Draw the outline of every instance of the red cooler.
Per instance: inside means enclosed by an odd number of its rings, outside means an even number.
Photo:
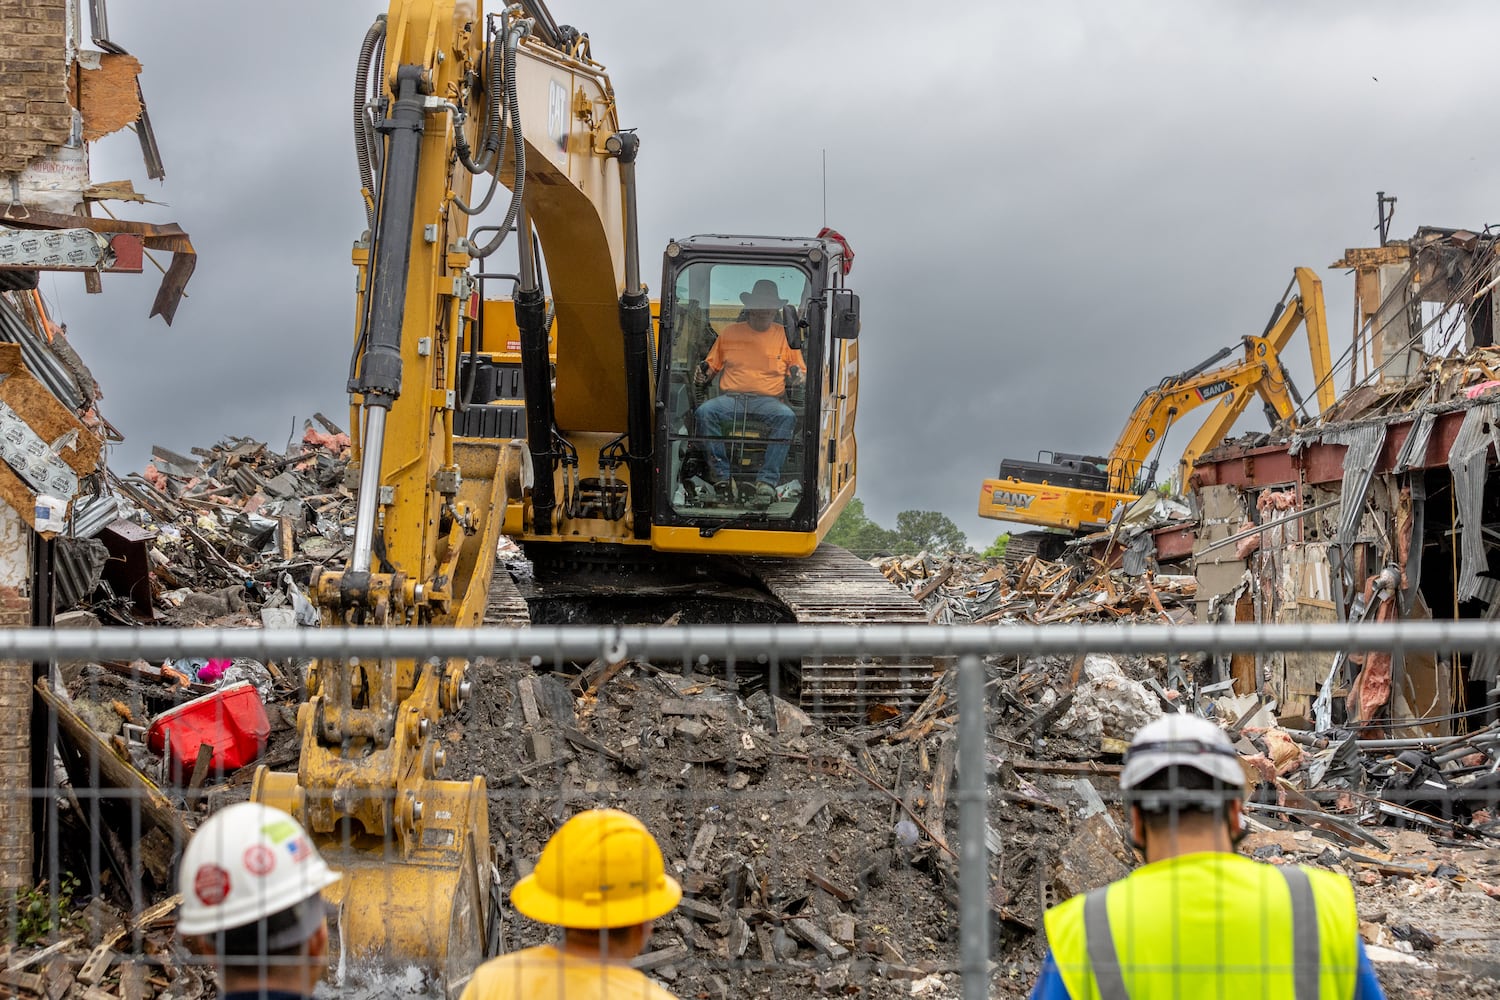
[[[185,783],[193,772],[201,744],[211,745],[210,773],[220,774],[246,766],[264,751],[270,731],[270,723],[258,692],[249,682],[241,681],[183,704],[153,718],[147,733],[148,748],[159,755],[169,746],[168,769],[174,780]]]

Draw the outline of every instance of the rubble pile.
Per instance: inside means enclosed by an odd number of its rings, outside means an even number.
[[[298,445],[281,455],[258,441],[236,438],[194,452],[194,460],[157,447],[143,474],[109,477],[113,492],[96,497],[74,517],[74,532],[63,540],[70,583],[60,608],[75,607],[113,624],[223,625],[316,623],[302,589],[314,567],[345,558],[353,517],[352,489],[346,482],[350,448],[349,436],[320,415],[321,431],[309,422]],[[63,623],[80,624],[78,616]]]
[[[1085,622],[1148,622],[1185,624],[1193,621],[1193,600],[1198,588],[1194,576],[1157,573],[1128,574],[1097,559],[1073,556],[1054,562],[1030,554],[1015,564],[991,561],[969,554],[951,554],[938,558],[924,552],[915,556],[879,558],[871,561],[889,580],[908,589],[929,612],[929,619],[936,624],[1041,624]]]
[[[959,994],[957,694],[951,669],[908,717],[833,729],[800,712],[780,673],[629,659],[549,666],[483,660],[473,666],[474,696],[440,727],[450,776],[486,776],[501,900],[564,818],[590,805],[626,808],[647,822],[686,895],[636,964],[680,995],[727,998],[736,993],[955,997]],[[1140,726],[1167,711],[1197,712],[1225,727],[1240,751],[1252,790],[1244,851],[1271,863],[1315,864],[1350,875],[1361,903],[1362,931],[1389,989],[1416,996],[1437,967],[1451,996],[1485,996],[1486,930],[1500,901],[1500,823],[1493,805],[1500,764],[1500,727],[1387,741],[1378,730],[1310,732],[1282,719],[1265,692],[1242,693],[1204,656],[988,657],[986,669],[993,996],[1026,996],[1040,966],[1042,914],[1049,905],[1124,875],[1136,864],[1116,786],[1126,742]],[[42,693],[59,713],[65,771],[58,820],[64,845],[100,845],[65,859],[88,905],[3,957],[11,985],[26,995],[208,996],[212,988],[171,939],[174,857],[202,814],[247,796],[255,764],[292,769],[299,753],[294,718],[305,664],[229,660],[63,664],[64,691]],[[253,441],[229,440],[187,459],[161,453],[145,475],[120,478],[116,526],[138,528],[152,612],[148,619],[106,578],[83,603],[97,619],[273,627],[315,624],[299,587],[314,564],[341,558],[351,512],[344,480],[348,441],[328,426],[282,456]],[[877,568],[922,601],[934,622],[1182,621],[1192,614],[1193,578],[1162,574],[1133,577],[1095,565],[1025,559],[1010,567],[970,555],[922,555],[874,561]],[[188,747],[152,740],[162,718],[209,703],[219,731]],[[537,943],[551,933],[504,908],[499,933],[505,951]],[[138,819],[118,809],[122,790],[141,805]]]
[[[833,729],[815,724],[756,677],[729,678],[632,660],[553,675],[501,664],[448,735],[457,767],[490,776],[492,829],[500,842],[503,885],[522,877],[559,819],[586,805],[615,805],[643,816],[688,893],[682,909],[659,925],[652,951],[639,963],[681,995],[728,996],[747,987],[783,992],[950,995],[958,991],[956,677],[948,672],[916,713],[888,725]],[[992,658],[987,664],[990,811],[987,833],[997,964],[993,996],[1025,996],[1044,947],[1039,932],[1043,910],[1062,899],[1124,875],[1136,864],[1115,786],[1127,740],[1139,727],[1167,711],[1196,711],[1230,729],[1253,789],[1246,849],[1266,862],[1314,864],[1349,874],[1371,915],[1398,913],[1391,899],[1433,899],[1432,917],[1366,918],[1365,935],[1386,976],[1447,967],[1462,986],[1468,944],[1492,916],[1500,858],[1484,766],[1473,757],[1500,747],[1500,731],[1438,744],[1430,759],[1454,793],[1441,809],[1431,801],[1433,772],[1350,733],[1320,736],[1284,729],[1255,697],[1240,698],[1194,681],[1191,661],[1090,655],[1078,657]],[[548,931],[522,922],[505,927],[507,949],[537,943]]]
[[[486,775],[502,896],[526,872],[557,823],[582,807],[613,806],[633,811],[651,827],[686,894],[681,908],[663,920],[639,966],[681,995],[727,997],[738,991],[952,997],[958,994],[957,680],[950,670],[915,713],[883,725],[832,729],[813,721],[780,694],[770,675],[709,673],[699,664],[656,664],[632,659],[540,672],[528,664],[481,662],[474,697],[443,729],[451,773]],[[1190,662],[1095,656],[992,658],[987,664],[990,805],[985,845],[991,861],[996,996],[1025,996],[1042,955],[1041,914],[1053,902],[1124,875],[1135,864],[1115,786],[1126,741],[1139,726],[1166,711],[1198,711],[1230,729],[1254,784],[1245,851],[1265,861],[1315,864],[1350,874],[1361,897],[1365,937],[1386,976],[1430,974],[1433,964],[1465,973],[1465,956],[1500,892],[1500,852],[1488,846],[1500,831],[1487,804],[1484,759],[1500,751],[1500,728],[1419,750],[1365,745],[1357,734],[1315,736],[1279,727],[1265,705],[1196,683]],[[112,954],[146,955],[147,984],[178,997],[201,995],[202,979],[171,946],[167,868],[144,847],[143,896],[131,901],[124,882],[111,877],[51,955],[21,957],[34,985],[83,973],[97,944],[113,935]],[[103,734],[119,708],[189,695],[172,676],[129,676],[89,664],[72,708]],[[199,810],[246,796],[251,768],[176,781],[157,763],[160,797],[186,828]],[[296,756],[291,687],[275,683],[269,699],[274,731],[259,761],[286,768]],[[502,946],[511,950],[544,940],[550,931],[504,910]],[[131,962],[101,958],[100,987],[113,991]],[[1471,791],[1435,804],[1433,782]],[[64,810],[70,823],[87,823],[87,811]]]

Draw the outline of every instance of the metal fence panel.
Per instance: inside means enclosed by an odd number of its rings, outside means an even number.
[[[5,690],[29,688],[33,661],[52,662],[40,707],[54,781],[47,787],[5,787],[0,809],[28,819],[38,802],[36,880],[6,887],[4,968],[13,988],[100,990],[117,996],[198,995],[209,979],[172,938],[172,896],[182,844],[206,814],[249,795],[253,767],[215,774],[207,762],[145,745],[146,728],[162,706],[240,677],[262,696],[271,733],[256,762],[284,772],[297,769],[296,691],[310,657],[473,657],[470,700],[428,733],[452,777],[485,776],[497,916],[490,951],[510,951],[544,941],[549,930],[519,917],[504,901],[561,821],[589,806],[621,807],[646,821],[687,894],[636,964],[680,995],[820,994],[1024,996],[1040,971],[1045,907],[1126,873],[1134,862],[1116,780],[1123,743],[1144,718],[1179,710],[1208,715],[1230,730],[1260,787],[1246,814],[1257,858],[1311,862],[1359,879],[1360,904],[1381,900],[1389,878],[1465,888],[1442,918],[1463,932],[1473,903],[1491,904],[1478,851],[1500,832],[1491,822],[1500,737],[1480,705],[1453,736],[1388,737],[1386,729],[1308,733],[1275,726],[1275,691],[1261,690],[1254,710],[1225,715],[1224,687],[1194,673],[1218,654],[1292,649],[1329,654],[1370,649],[1470,652],[1500,642],[1495,623],[1471,621],[1379,625],[993,628],[723,627],[418,630],[0,630]],[[825,725],[799,711],[781,668],[805,653],[921,659],[948,665],[919,709]],[[1417,906],[1370,932],[1395,953],[1434,916]],[[1410,845],[1415,836],[1455,854],[1441,864]],[[406,973],[376,990],[434,989]]]

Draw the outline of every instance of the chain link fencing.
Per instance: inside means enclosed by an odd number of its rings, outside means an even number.
[[[453,950],[499,954],[539,943],[550,933],[513,912],[506,896],[563,820],[589,807],[623,808],[645,821],[686,896],[633,963],[680,996],[782,995],[1025,996],[1040,970],[1045,909],[1125,875],[1136,862],[1117,786],[1122,751],[1135,728],[1166,712],[1201,714],[1228,730],[1250,775],[1246,850],[1265,860],[1311,860],[1351,875],[1401,873],[1399,831],[1458,846],[1491,842],[1498,736],[1488,698],[1463,684],[1470,655],[1500,642],[1500,625],[1467,621],[1295,626],[798,627],[790,626],[384,630],[7,630],[0,633],[0,662],[37,698],[11,698],[14,747],[0,808],[6,902],[1,965],[7,986],[35,995],[99,989],[114,996],[202,995],[208,976],[173,940],[176,870],[184,842],[206,815],[251,794],[257,766],[296,773],[300,746],[297,710],[313,663],[326,695],[333,664],[359,664],[352,702],[380,706],[381,663],[412,663],[414,681],[467,661],[463,703],[420,726],[418,760],[450,779],[484,778],[490,855],[482,864],[491,920]],[[815,656],[939,667],[931,688],[900,707],[876,700],[836,720],[799,701],[794,663]],[[1402,665],[1432,662],[1446,675],[1446,698],[1421,701],[1403,686]],[[1293,656],[1328,673],[1297,701],[1268,661]],[[373,992],[434,991],[418,954],[387,956],[408,969]],[[1402,693],[1368,714],[1369,663],[1385,664],[1387,690]],[[159,721],[206,697],[197,734]],[[264,713],[264,735],[225,696],[232,689]],[[357,844],[398,866],[398,842]],[[437,899],[422,919],[441,920],[453,900]],[[1315,732],[1313,717],[1327,710],[1334,724]],[[1235,658],[1256,664],[1248,686]]]

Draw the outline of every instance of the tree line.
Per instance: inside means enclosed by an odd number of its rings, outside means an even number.
[[[827,534],[827,541],[844,548],[862,559],[893,555],[912,555],[925,550],[931,553],[970,552],[965,534],[949,517],[939,512],[910,510],[897,513],[895,529],[884,528],[867,515],[862,500],[854,498],[850,502]],[[1003,535],[982,554],[989,558],[1000,558],[1009,535]]]

